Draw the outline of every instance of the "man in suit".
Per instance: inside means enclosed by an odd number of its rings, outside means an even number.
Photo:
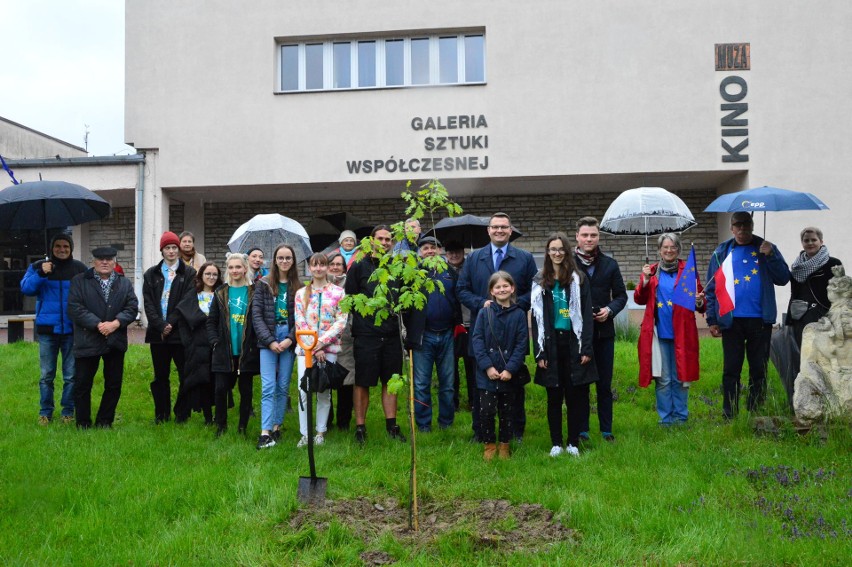
[[[474,333],[478,311],[492,302],[488,298],[488,282],[492,274],[499,270],[507,272],[514,278],[519,307],[528,312],[530,306],[531,283],[537,271],[533,255],[509,244],[512,228],[508,213],[496,212],[491,217],[487,229],[491,242],[486,246],[471,253],[463,266],[458,283],[458,299],[471,311],[471,337]],[[513,420],[515,426],[514,437],[519,442],[523,439],[525,427],[525,391],[521,388],[516,397],[516,404]],[[475,441],[479,441],[479,408],[471,407],[472,419]]]
[[[625,307],[627,300],[626,288],[617,262],[602,252],[599,246],[599,221],[593,217],[583,217],[577,221],[577,247],[575,251],[576,266],[584,271],[590,282],[594,317],[593,342],[594,359],[598,372],[598,380],[595,384],[597,399],[597,410],[601,434],[606,441],[615,442],[615,437],[612,432],[613,408],[612,383],[614,360],[615,330],[614,317]],[[580,439],[589,440],[589,417],[588,413],[582,417]],[[589,408],[589,403],[584,403],[584,408]]]

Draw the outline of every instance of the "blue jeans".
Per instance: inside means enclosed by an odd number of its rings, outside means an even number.
[[[656,405],[660,420],[660,424],[667,425],[687,421],[688,415],[688,385],[678,380],[677,374],[674,339],[659,339],[662,356],[662,376],[656,379]]]
[[[438,421],[439,427],[447,427],[453,424],[454,418],[454,370],[455,358],[453,344],[453,329],[437,333],[424,330],[422,345],[413,351],[415,409],[415,419],[419,428],[431,428],[432,414],[432,400],[431,389],[433,365],[437,367],[439,411]]]
[[[295,355],[294,350],[291,348],[279,354],[274,352],[267,348],[260,348],[261,397],[261,430],[272,430],[273,426],[282,424],[286,409]],[[287,338],[289,331],[288,324],[278,324],[276,328],[276,340],[280,342]]]
[[[73,344],[73,334],[61,335],[39,334],[39,355],[41,374],[39,383],[40,391],[40,416],[52,418],[54,410],[54,380],[57,368],[57,358],[61,351],[62,360],[63,388],[61,400],[62,416],[74,416],[74,404],[73,391],[75,367],[75,359],[72,352]]]

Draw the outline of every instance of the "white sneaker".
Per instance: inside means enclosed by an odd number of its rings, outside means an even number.
[[[564,452],[561,446],[553,446],[550,451],[550,457],[557,457],[563,453]]]
[[[323,445],[324,443],[324,434],[317,434],[314,438],[314,444],[318,446],[319,445]]]
[[[307,446],[308,442],[308,440],[307,436],[302,436],[300,440],[297,443],[297,448],[301,448]]]
[[[564,452],[569,455],[576,457],[579,457],[579,450],[578,448],[574,446],[569,444],[566,448]]]

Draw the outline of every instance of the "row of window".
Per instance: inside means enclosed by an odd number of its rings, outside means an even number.
[[[400,87],[430,85],[480,84],[485,82],[485,43],[483,34],[456,34],[384,39],[312,41],[280,45],[280,91],[287,92],[344,89]]]

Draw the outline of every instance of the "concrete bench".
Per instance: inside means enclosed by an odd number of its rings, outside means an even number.
[[[11,344],[12,343],[25,340],[24,329],[25,322],[34,322],[35,318],[35,315],[20,315],[18,316],[13,316],[8,318],[8,323],[7,342]]]

